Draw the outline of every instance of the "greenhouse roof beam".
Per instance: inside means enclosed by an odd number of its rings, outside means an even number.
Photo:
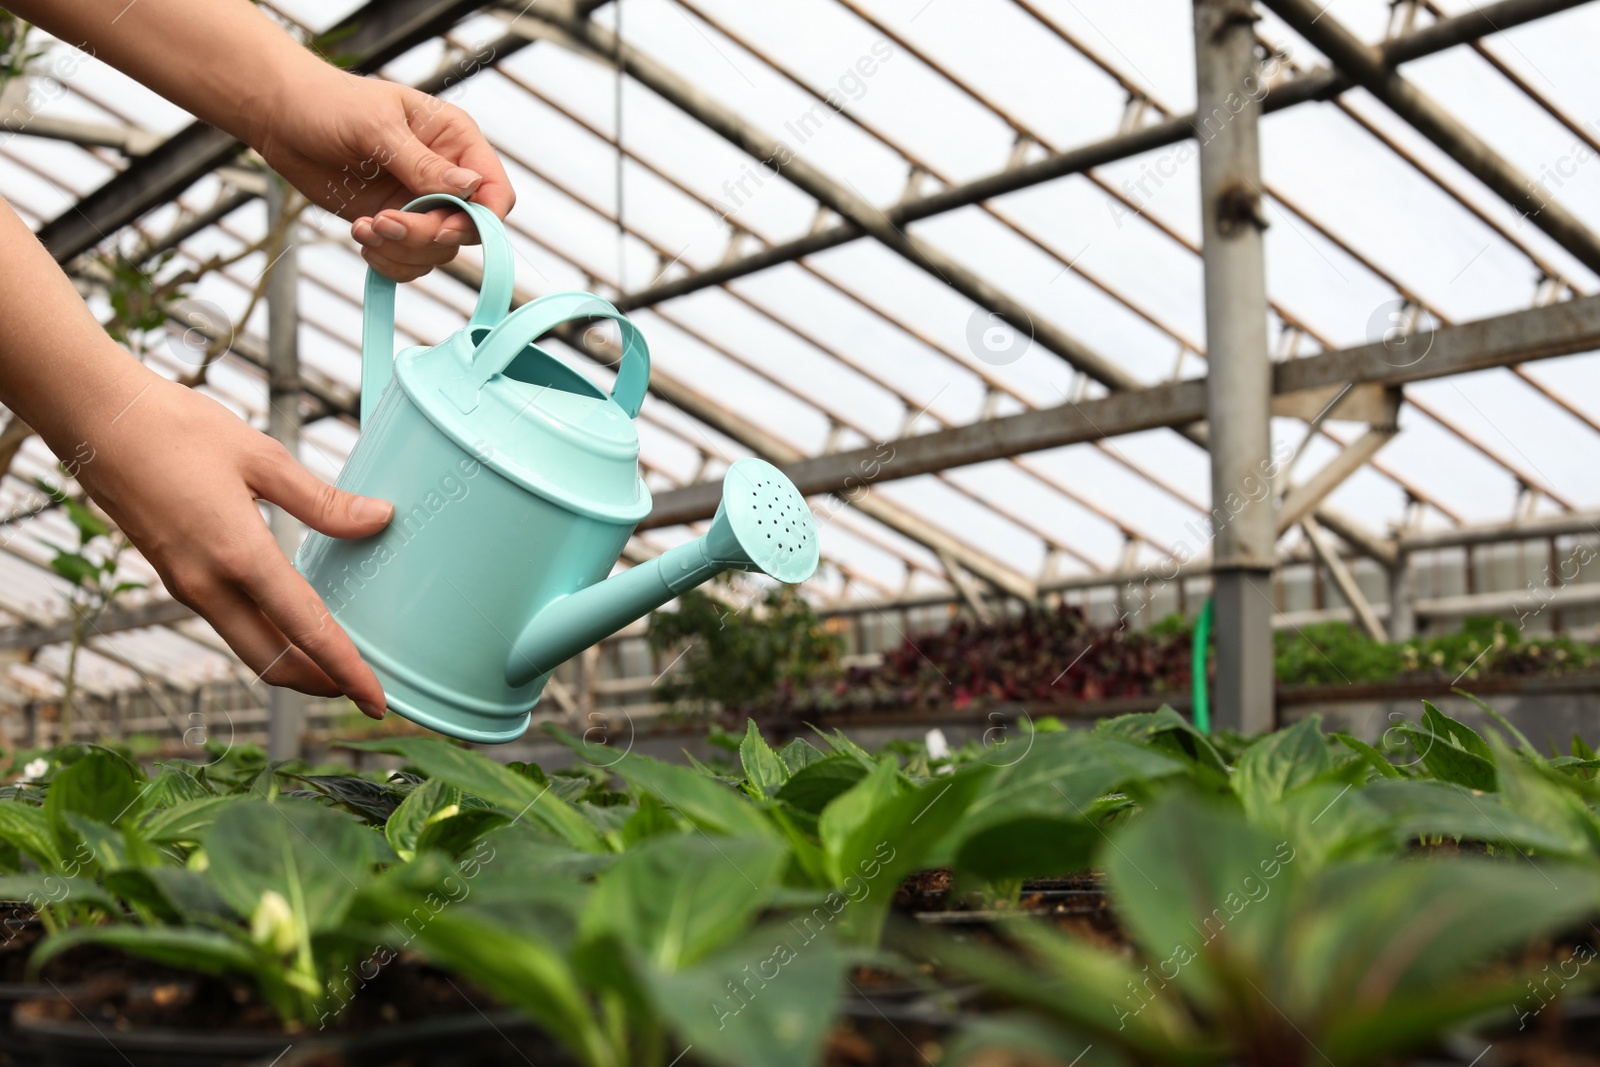
[[[877,445],[803,460],[784,469],[803,494],[832,492],[849,485],[902,478],[991,459],[1156,428],[1183,425],[1205,417],[1205,379],[1190,379],[980,422],[950,430],[933,432],[889,442],[895,453],[888,463],[881,462]],[[1273,365],[1275,395],[1352,382],[1397,385],[1600,348],[1600,295],[1441,328],[1418,339],[1430,345],[1427,357],[1403,368],[1387,361],[1388,350],[1378,342]],[[715,511],[715,493],[698,486],[656,496],[655,508],[640,527],[665,526],[707,517]]]
[[[1455,161],[1596,274],[1600,274],[1600,238],[1561,205],[1534,192],[1534,183],[1465,126],[1386,63],[1383,52],[1363,43],[1312,0],[1265,0],[1266,5],[1342,70]],[[1488,29],[1498,29],[1492,22],[1483,23]]]
[[[855,0],[836,0],[867,24],[1012,128],[1020,136],[1052,152],[1059,151],[1041,132],[1026,125],[948,69],[945,65],[866,10]],[[1364,125],[1405,159],[1525,254],[1547,275],[1555,276],[1556,270],[1507,229],[1433,173],[1423,163],[1386,138],[1340,99],[1336,104]],[[1251,184],[1303,220],[1336,247],[1394,285],[1403,296],[1410,297],[1409,289],[1393,281],[1329,226],[1291,204],[1278,189],[1258,175]],[[1092,169],[1083,175],[1137,214],[1137,218],[1197,257],[1202,249],[1134,203]],[[1022,8],[1128,91],[1131,82],[1112,65],[1034,9],[1022,3]],[[1104,285],[1080,267],[1078,274],[1201,358],[1209,358],[1207,351],[1156,319],[1142,307]],[[1268,306],[1288,325],[1301,330],[1325,348],[1333,347],[1332,341],[1268,294]],[[1406,492],[1449,514],[1435,499],[1376,460],[1371,467],[1398,483]],[[1172,117],[1174,109],[1144,91],[1140,96],[1164,118]],[[1030,234],[1013,225],[1013,229],[1066,267],[1074,267]],[[1479,442],[1460,434],[1454,425],[1444,425],[1446,431],[1461,437],[1469,446],[1484,452]],[[987,202],[979,206],[1005,224],[1007,220]],[[1326,430],[1322,435],[1342,446],[1344,442]],[[1501,464],[1516,478],[1521,476],[1507,464]],[[1270,50],[1269,42],[1260,42]]]
[[[1106,164],[1176,144],[1193,136],[1195,115],[1191,113],[1061,152],[972,181],[901,202],[881,212],[888,223],[898,227]],[[865,236],[865,230],[848,220],[705,270],[692,272],[621,297],[616,304],[625,310],[651,305],[845,244]],[[1587,0],[1501,0],[1470,15],[1459,16],[1385,43],[1380,49],[1384,62],[1391,65],[1427,56],[1478,36],[1517,26],[1552,12],[1576,6]],[[1354,84],[1337,71],[1323,70],[1307,73],[1270,92],[1264,101],[1265,111],[1272,112],[1341,92]]]

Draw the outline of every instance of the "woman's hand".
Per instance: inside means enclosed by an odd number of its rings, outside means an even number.
[[[287,88],[285,100],[253,127],[252,144],[273,168],[319,206],[353,222],[352,233],[369,265],[397,281],[409,281],[452,259],[461,245],[479,240],[467,214],[446,209],[410,213],[399,209],[424,193],[448,193],[482,204],[503,218],[514,204],[514,193],[499,159],[471,117],[456,106],[400,84],[352,76],[325,66],[308,86]]]
[[[124,359],[126,374],[74,418],[92,457],[78,466],[77,479],[153,566],[170,594],[205,617],[252,671],[268,683],[322,696],[348,695],[367,716],[382,718],[386,703],[380,683],[309,584],[285,558],[258,509],[257,499],[276,504],[313,529],[335,537],[358,538],[379,533],[394,514],[392,504],[343,492],[321,481],[288,455],[281,445],[250,427],[214,400]]]

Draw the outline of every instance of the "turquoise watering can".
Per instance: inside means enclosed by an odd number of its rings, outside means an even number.
[[[469,212],[482,240],[485,273],[470,323],[434,348],[414,347],[393,355],[395,283],[369,270],[365,289],[360,437],[337,483],[342,490],[392,501],[397,511],[389,527],[374,537],[353,542],[310,533],[294,560],[376,673],[392,710],[438,732],[479,743],[508,742],[522,735],[552,671],[565,660],[682,593],[729,569],[760,570],[783,582],[798,583],[814,574],[819,554],[814,522],[804,499],[780,471],[759,459],[740,459],[725,473],[722,502],[706,535],[608,578],[636,524],[651,511],[652,497],[639,471],[636,419],[650,379],[648,348],[636,328],[609,303],[589,293],[556,293],[509,312],[513,274],[511,249],[500,220],[488,210],[443,194],[416,199],[407,210],[449,204]],[[532,342],[565,322],[609,318],[620,327],[623,352],[610,396]]]

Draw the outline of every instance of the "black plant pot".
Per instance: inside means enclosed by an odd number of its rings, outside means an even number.
[[[103,1067],[110,1063],[133,1067],[269,1067],[333,1067],[337,1065],[379,1067],[392,1061],[431,1067],[497,1067],[502,1056],[507,1064],[537,1063],[542,1067],[581,1067],[577,1061],[515,1011],[472,1012],[339,1034],[290,1034],[268,1031],[196,1031],[159,1028],[121,1030],[77,1020],[42,1019],[25,1012],[19,1013],[13,1036],[25,1046],[15,1062],[44,1067]]]

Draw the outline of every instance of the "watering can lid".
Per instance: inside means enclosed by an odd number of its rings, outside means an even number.
[[[560,293],[524,304],[492,329],[470,325],[434,348],[410,348],[396,357],[396,378],[416,406],[472,456],[517,484],[565,508],[608,522],[635,524],[649,512],[653,502],[638,469],[639,440],[634,423],[648,378],[648,354],[638,333],[610,304],[588,293]],[[622,329],[623,355],[612,396],[530,341],[561,322],[588,317],[614,318]]]

